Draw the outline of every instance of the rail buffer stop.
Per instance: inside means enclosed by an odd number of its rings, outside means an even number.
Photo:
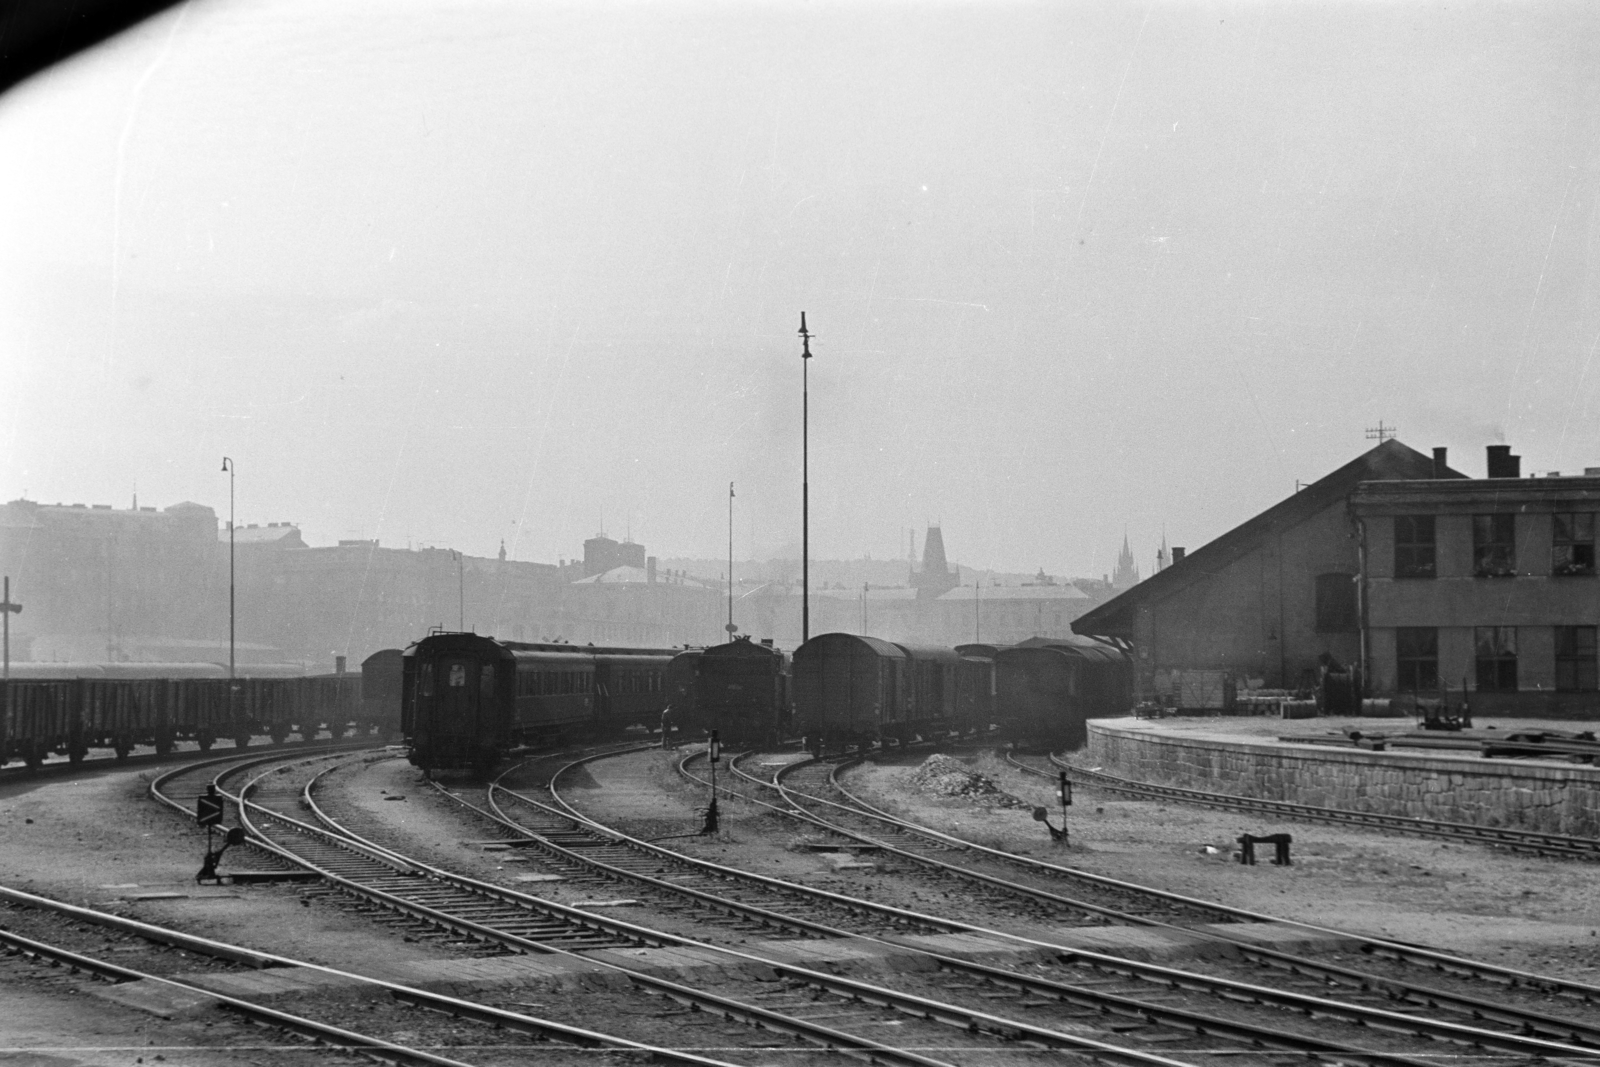
[[[1255,847],[1258,843],[1274,845],[1275,853],[1271,862],[1275,865],[1284,866],[1291,865],[1290,854],[1291,836],[1288,832],[1269,835],[1257,835],[1245,834],[1236,839],[1241,847],[1238,857],[1240,863],[1246,865],[1256,865]]]

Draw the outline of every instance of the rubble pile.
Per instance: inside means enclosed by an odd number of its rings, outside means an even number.
[[[934,754],[908,775],[908,783],[911,789],[923,795],[952,798],[966,798],[991,806],[1009,808],[1028,807],[1022,800],[1003,791],[989,778],[968,770],[957,760],[943,754]]]

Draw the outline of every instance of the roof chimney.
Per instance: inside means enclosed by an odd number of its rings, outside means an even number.
[[[1185,558],[1185,548],[1181,546],[1173,546],[1171,549],[1171,556],[1172,564],[1175,565],[1180,562]]]
[[[1520,456],[1511,455],[1509,445],[1490,445],[1486,447],[1487,459],[1487,478],[1520,478]]]
[[[1432,452],[1433,460],[1432,475],[1433,479],[1443,479],[1448,477],[1447,452],[1447,447],[1433,447]]]

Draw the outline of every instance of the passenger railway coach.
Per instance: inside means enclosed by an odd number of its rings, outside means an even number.
[[[667,700],[666,668],[677,650],[613,648],[560,644],[505,642],[476,634],[446,633],[429,636],[406,651],[403,664],[402,722],[413,763],[427,770],[468,767],[483,772],[510,749],[565,737],[585,737],[619,733],[631,727],[657,728]]]

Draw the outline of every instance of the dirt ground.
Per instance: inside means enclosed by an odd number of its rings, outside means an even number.
[[[373,939],[371,929],[332,909],[303,906],[296,886],[200,887],[193,882],[207,844],[204,831],[147,797],[148,782],[158,772],[105,770],[78,778],[12,782],[0,788],[0,881],[10,887],[268,951],[355,970],[392,959],[431,958],[437,953],[395,938]],[[0,1064],[50,1067],[151,1064],[285,1063],[301,1061],[276,1045],[276,1037],[244,1026],[245,1042],[229,1031],[219,1043],[210,1024],[175,1024],[86,995],[51,996],[40,991],[25,967],[0,967]],[[249,865],[245,856],[230,852],[221,866],[226,870]],[[145,894],[179,894],[173,898],[140,900]],[[224,1055],[218,1044],[234,1048]]]
[[[1421,944],[1531,970],[1561,974],[1589,982],[1600,982],[1600,863],[1527,857],[1501,850],[1304,823],[1273,821],[1236,813],[1122,798],[1079,788],[1067,816],[1070,846],[1059,849],[1027,811],[917,795],[905,788],[910,766],[864,765],[845,778],[865,799],[980,843],[1051,859],[1088,871],[1273,915]],[[963,762],[1027,804],[1045,806],[1058,825],[1062,811],[1050,782],[1020,773],[993,755],[968,756]],[[1240,865],[1233,858],[1236,837],[1288,831],[1293,837],[1291,867]]]

